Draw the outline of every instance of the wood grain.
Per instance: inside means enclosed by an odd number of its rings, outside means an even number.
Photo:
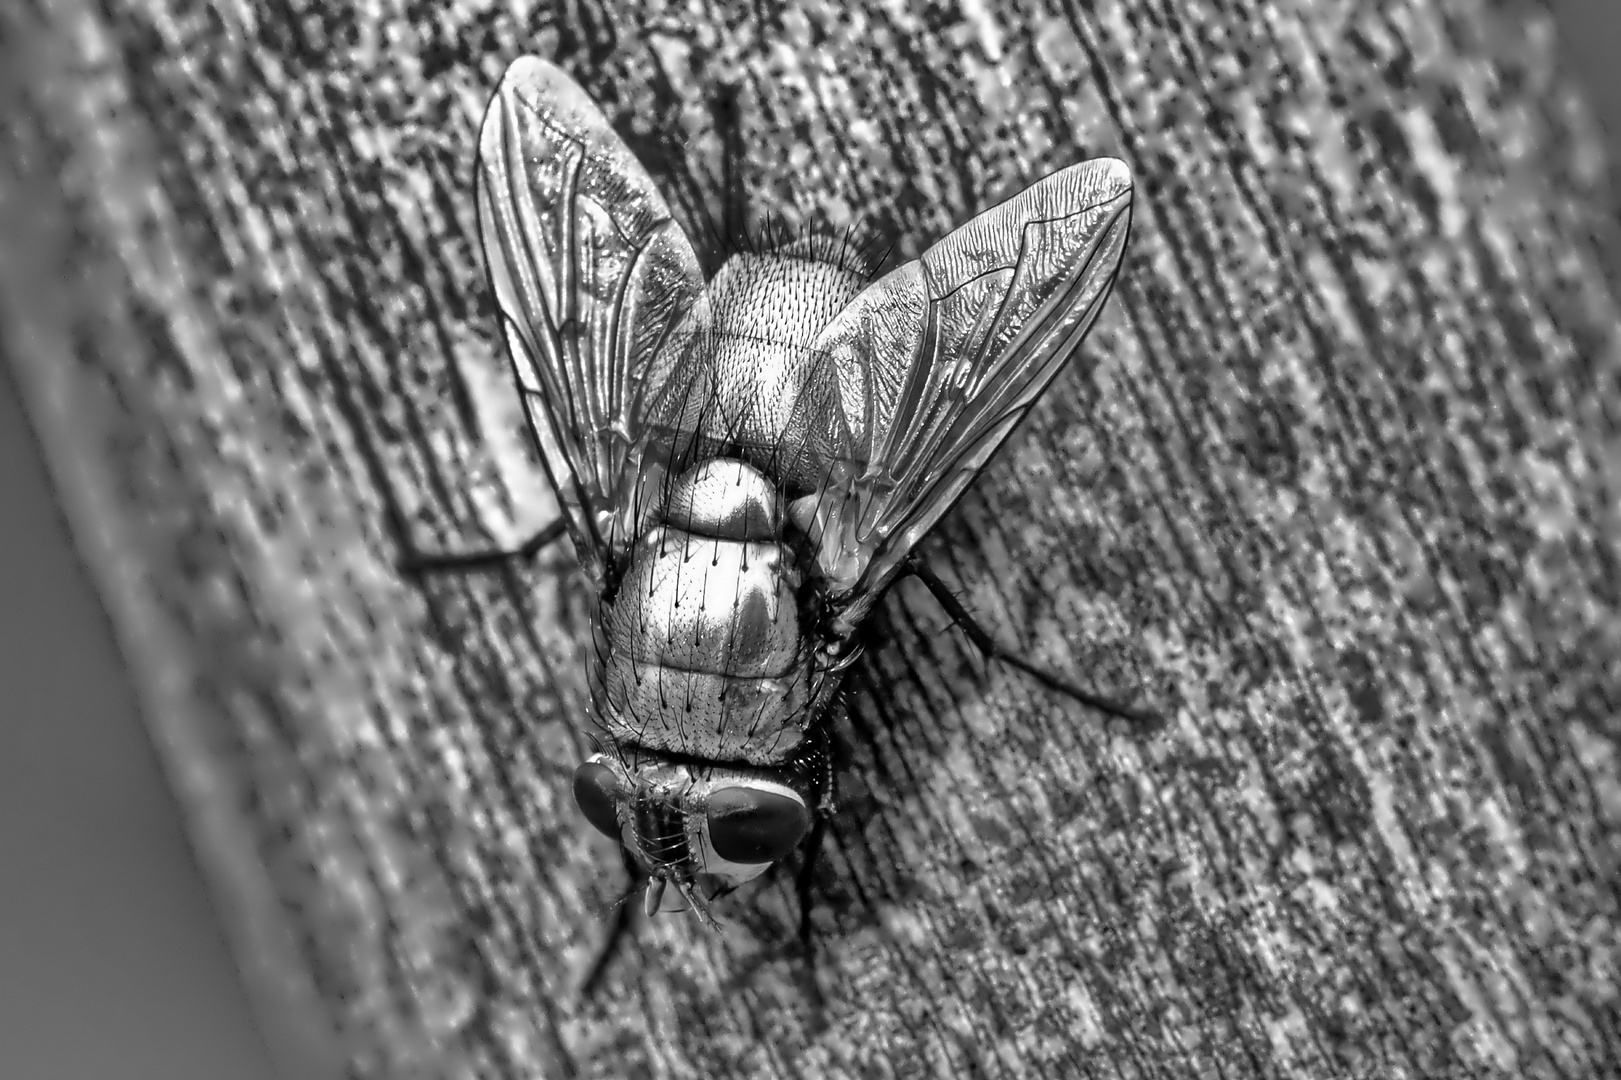
[[[749,4],[99,4],[54,0],[0,13],[3,340],[108,608],[287,1075],[424,1076],[1597,1077],[1621,1071],[1621,347],[1606,167],[1584,110],[1561,83],[1545,18],[1472,0],[1276,3]],[[518,537],[553,511],[506,386],[472,222],[471,154],[482,105],[507,61],[528,51],[554,58],[601,102],[696,236],[721,209],[717,94],[736,88],[746,143],[749,211],[840,227],[860,216],[907,254],[1050,170],[1103,152],[1126,158],[1138,177],[1134,239],[1116,295],[1081,357],[931,543],[929,554],[1004,639],[1167,718],[1152,734],[1112,728],[1004,670],[985,672],[927,597],[904,585],[877,619],[882,644],[854,677],[831,850],[814,890],[817,962],[795,958],[793,890],[780,878],[724,903],[725,936],[672,917],[641,925],[594,1000],[572,992],[623,884],[612,850],[576,817],[566,779],[581,753],[587,603],[565,550],[500,575],[416,584],[393,570],[404,550]]]

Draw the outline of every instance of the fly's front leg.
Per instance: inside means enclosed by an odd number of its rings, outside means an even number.
[[[403,573],[414,575],[443,572],[476,572],[499,568],[517,559],[532,560],[543,549],[566,533],[567,519],[560,516],[516,548],[436,553],[411,553],[400,560],[399,567]]]
[[[626,871],[632,882],[632,889],[614,907],[613,920],[595,957],[580,984],[579,991],[582,1000],[591,998],[610,963],[620,951],[633,921],[636,904],[632,902],[640,883],[641,873],[627,851],[620,849]]]
[[[810,890],[827,827],[826,813],[819,813],[806,843],[803,863],[796,877],[796,891],[800,909],[799,940],[804,961],[803,975],[810,999],[818,1017],[826,1013],[826,1004],[820,984],[816,977],[815,962],[810,914],[811,910]]]
[[[1094,694],[1058,675],[1030,662],[1004,646],[977,622],[945,582],[915,555],[907,560],[904,571],[921,580],[945,611],[985,656],[1003,661],[1025,673],[1051,689],[1085,705],[1140,726],[1155,726],[1159,721],[1153,715]]]
[[[818,813],[806,844],[804,861],[796,878],[796,891],[800,909],[799,937],[807,963],[812,962],[812,956],[810,887],[812,882],[826,828],[826,817]]]

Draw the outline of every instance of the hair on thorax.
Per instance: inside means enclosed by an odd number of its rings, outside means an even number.
[[[744,254],[806,260],[834,266],[869,281],[877,277],[895,248],[895,240],[860,218],[842,229],[834,229],[818,223],[793,224],[785,215],[768,214],[754,231],[744,228],[724,229],[711,218],[706,255],[711,274],[733,256]]]

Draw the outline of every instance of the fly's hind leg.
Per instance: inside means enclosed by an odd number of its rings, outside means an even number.
[[[427,553],[412,552],[400,560],[399,567],[401,572],[412,575],[446,572],[477,572],[500,568],[515,560],[532,560],[546,547],[565,534],[568,520],[560,516],[520,545],[510,549],[490,549],[459,552]]]
[[[985,656],[1002,661],[1025,673],[1051,689],[1085,705],[1139,726],[1155,726],[1159,720],[1151,714],[1113,701],[1088,691],[1059,675],[1032,663],[1005,647],[978,623],[950,588],[933,570],[914,555],[906,561],[904,572],[916,577],[924,584],[945,611]]]

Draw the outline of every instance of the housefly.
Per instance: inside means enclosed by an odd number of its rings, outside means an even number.
[[[812,239],[734,255],[706,283],[695,250],[646,172],[583,90],[555,65],[531,56],[509,66],[481,124],[476,185],[479,230],[511,367],[562,516],[520,551],[530,555],[566,530],[597,599],[590,680],[595,752],[574,772],[573,795],[587,822],[620,844],[628,867],[645,879],[647,912],[690,909],[709,922],[706,906],[812,840],[834,804],[827,732],[841,679],[860,650],[857,628],[900,575],[917,574],[983,650],[1098,709],[1139,717],[1029,664],[996,643],[913,553],[1079,348],[1121,267],[1133,190],[1125,163],[1103,158],[1062,169],[969,221],[913,260],[875,279]],[[471,568],[519,552],[422,557],[415,569]]]

